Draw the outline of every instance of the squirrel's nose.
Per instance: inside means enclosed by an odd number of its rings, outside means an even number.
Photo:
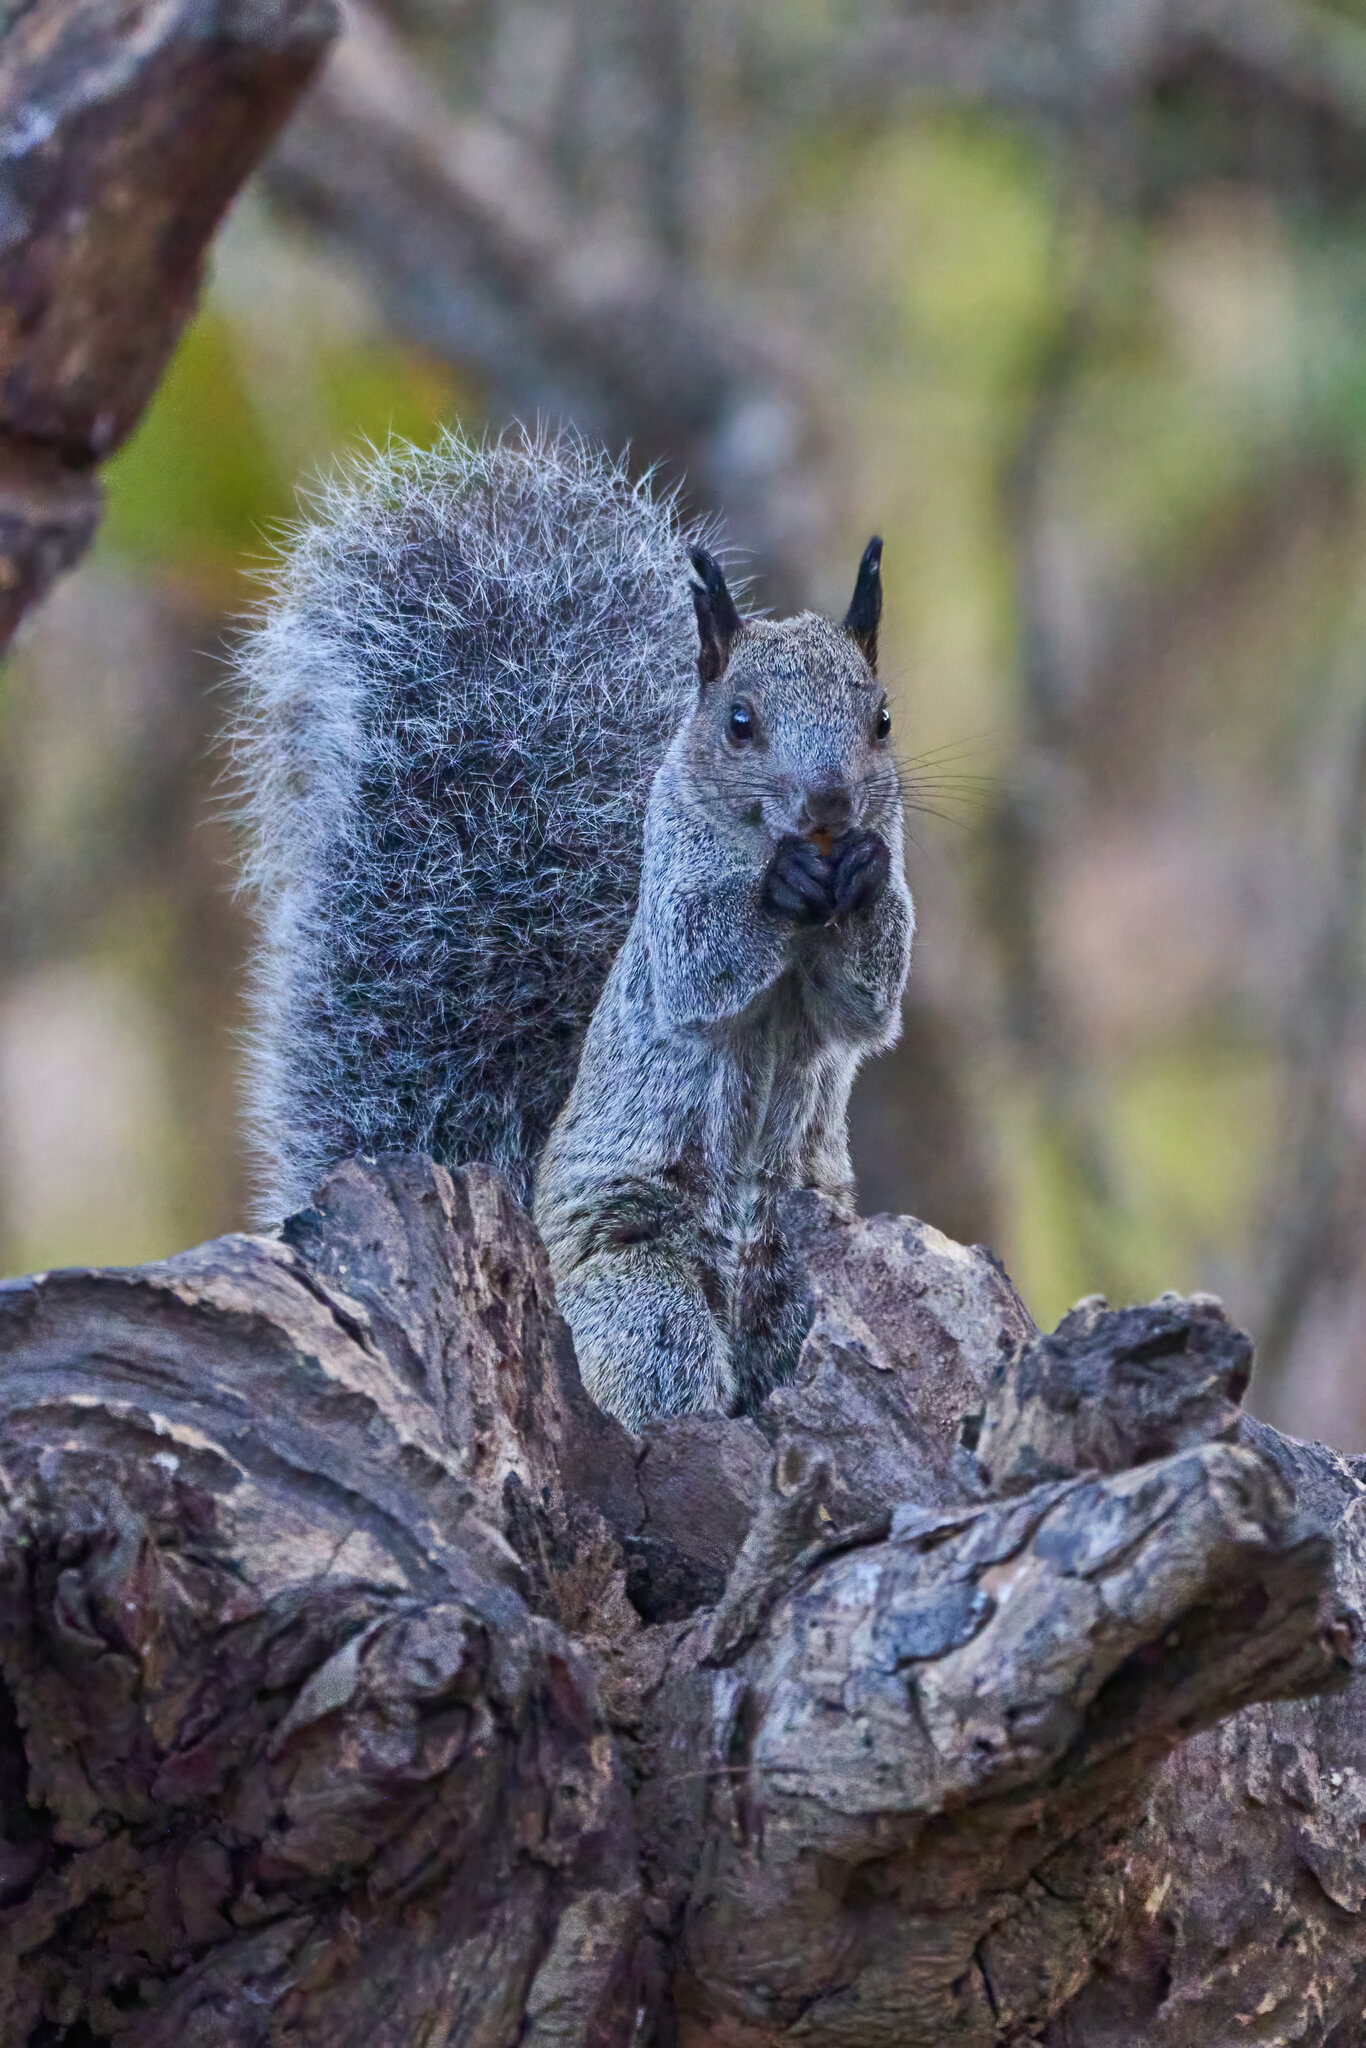
[[[800,821],[802,830],[823,830],[838,834],[848,829],[852,816],[852,801],[849,789],[842,781],[828,781],[808,787],[804,796]]]

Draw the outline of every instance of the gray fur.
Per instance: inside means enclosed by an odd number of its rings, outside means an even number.
[[[489,1159],[526,1200],[537,1156],[535,1206],[589,1392],[632,1427],[659,1411],[751,1406],[791,1371],[806,1323],[801,1284],[778,1219],[778,1196],[796,1185],[849,1194],[846,1103],[859,1061],[895,1039],[912,929],[896,765],[872,734],[881,691],[852,634],[808,613],[782,624],[732,621],[719,577],[699,692],[685,550],[699,538],[619,467],[571,436],[473,444],[451,434],[430,455],[402,445],[377,453],[321,492],[320,518],[299,528],[240,660],[245,708],[236,740],[239,781],[254,843],[248,874],[260,911],[251,1076],[265,1219],[302,1205],[326,1167],[354,1151],[425,1150],[452,1164]],[[892,856],[882,896],[833,925],[801,925],[766,908],[765,882],[780,840],[809,829],[834,785]],[[737,751],[724,724],[737,693],[756,709],[763,743]]]
[[[865,659],[842,630],[809,613],[782,625],[751,623],[671,744],[648,798],[640,905],[590,1026],[574,1089],[552,1132],[537,1175],[535,1209],[589,1392],[632,1428],[653,1413],[753,1407],[792,1370],[805,1322],[799,1279],[778,1218],[778,1195],[803,1185],[846,1199],[852,1191],[845,1113],[860,1060],[895,1041],[914,921],[904,876],[900,787],[893,758],[868,739],[881,694]],[[778,920],[763,905],[764,880],[779,840],[802,829],[807,796],[836,782],[850,790],[854,826],[876,831],[891,851],[891,878],[879,901],[835,927],[800,927]],[[724,721],[736,696],[757,708],[766,744],[739,754],[725,743]]]
[[[638,885],[640,819],[651,777],[696,691],[686,544],[674,507],[575,437],[522,436],[478,444],[448,433],[431,453],[396,443],[320,488],[317,519],[299,526],[240,659],[244,709],[236,739],[237,778],[253,844],[246,876],[260,913],[249,1079],[263,1221],[305,1204],[323,1169],[355,1151],[422,1150],[450,1163],[489,1159],[526,1199],[534,1160],[566,1095],[593,1007],[629,925]]]

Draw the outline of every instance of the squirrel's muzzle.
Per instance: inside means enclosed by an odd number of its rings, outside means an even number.
[[[806,788],[797,826],[802,835],[817,840],[823,838],[831,840],[840,836],[850,828],[853,816],[852,798],[847,784],[841,780],[830,780]]]

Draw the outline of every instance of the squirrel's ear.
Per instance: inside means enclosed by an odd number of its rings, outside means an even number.
[[[742,621],[726,585],[720,564],[701,547],[690,547],[689,556],[695,573],[691,586],[699,632],[698,672],[704,686],[724,674],[730,655],[732,642],[741,629]]]
[[[878,633],[882,607],[882,589],[880,571],[883,541],[875,535],[869,542],[860,561],[853,598],[843,623],[844,629],[854,639],[875,673],[877,665]]]

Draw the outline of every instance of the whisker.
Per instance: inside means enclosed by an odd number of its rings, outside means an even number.
[[[934,785],[912,784],[902,786],[903,799],[940,802],[950,808],[962,808],[968,810],[980,810],[989,803],[994,792],[991,788],[977,790],[939,787]]]
[[[928,866],[938,868],[940,864],[939,856],[937,850],[907,827],[903,833],[907,846],[915,851],[916,856]]]
[[[971,821],[931,805],[907,800],[905,807],[907,811],[920,815],[931,817],[963,830],[967,830]]]
[[[973,752],[979,752],[991,745],[994,752],[997,736],[988,731],[947,741],[935,747],[925,749],[914,755],[903,757],[904,765],[911,767],[939,762],[946,763],[956,756],[965,756]]]
[[[930,791],[979,793],[991,790],[999,786],[999,778],[985,775],[926,777],[912,775],[903,777],[903,787]]]

